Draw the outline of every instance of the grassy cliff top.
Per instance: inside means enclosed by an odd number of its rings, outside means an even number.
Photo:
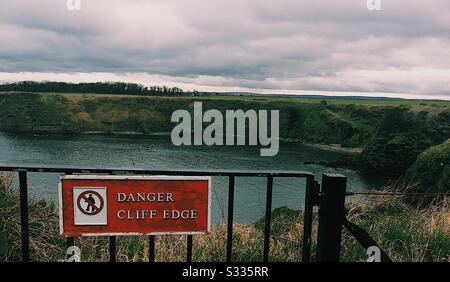
[[[425,109],[431,107],[435,108],[446,107],[450,107],[450,101],[438,100],[403,99],[387,98],[367,98],[363,97],[359,98],[347,97],[329,97],[325,96],[316,98],[299,96],[297,97],[282,95],[267,95],[267,97],[260,95],[250,96],[252,95],[246,95],[242,96],[236,95],[219,94],[213,95],[198,95],[194,96],[184,95],[169,95],[147,96],[124,94],[112,94],[90,93],[68,93],[46,92],[30,92],[8,91],[0,91],[0,95],[3,94],[26,93],[30,94],[51,95],[63,95],[72,100],[106,98],[112,98],[117,99],[130,98],[165,99],[188,100],[223,100],[228,101],[232,100],[237,101],[279,102],[310,103],[323,103],[323,101],[332,104],[344,105],[349,104],[371,106],[398,106],[403,105],[416,107],[419,109]]]

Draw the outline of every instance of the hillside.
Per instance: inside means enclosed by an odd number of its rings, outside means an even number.
[[[406,178],[409,183],[417,183],[421,185],[413,185],[409,190],[409,192],[444,193],[450,192],[450,138],[443,143],[429,148],[419,155],[417,159],[411,167],[406,171]],[[435,198],[433,197],[428,197],[424,198],[411,196],[411,200],[414,202],[423,202],[428,203]],[[442,199],[442,197],[438,197],[438,199]]]
[[[0,92],[0,131],[13,133],[40,134],[137,134],[142,135],[169,134],[175,125],[170,122],[171,114],[178,109],[185,109],[192,112],[194,100],[203,102],[203,110],[216,109],[223,113],[227,110],[280,110],[280,138],[286,140],[319,144],[339,144],[344,147],[365,148],[360,155],[351,159],[344,157],[335,164],[340,167],[349,166],[368,174],[381,174],[386,176],[395,177],[403,174],[426,148],[439,144],[450,137],[450,102],[442,101],[433,101],[354,99],[340,99],[335,98],[323,100],[311,98],[233,96],[204,95],[194,96],[150,96],[107,94]]]
[[[179,96],[175,97],[153,96],[148,97],[124,95],[92,94],[17,93],[1,93],[0,98],[0,130],[5,132],[50,134],[75,133],[85,133],[124,134],[128,133],[145,134],[165,133],[170,132],[173,126],[170,121],[171,113],[178,109],[192,109],[193,101],[202,101],[204,110],[214,108],[223,112],[227,109],[276,109],[280,110],[280,130],[281,138],[292,139],[325,144],[336,143],[352,146],[364,146],[373,136],[387,106],[373,105],[373,101],[369,101],[370,105],[362,104],[350,104],[332,103],[326,104],[317,99],[276,98],[252,97],[229,97],[225,96],[203,97],[193,97]],[[446,105],[418,104],[410,107],[421,107],[434,115],[448,108]]]

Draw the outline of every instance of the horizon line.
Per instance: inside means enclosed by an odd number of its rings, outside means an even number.
[[[224,94],[231,93],[241,93],[276,96],[276,95],[305,96],[345,97],[379,98],[414,100],[427,100],[450,101],[450,95],[433,95],[405,93],[387,92],[348,91],[301,90],[285,89],[254,88],[234,87],[209,86],[207,85],[194,85],[198,87],[183,87],[179,84],[167,81],[167,84],[159,82],[157,83],[148,83],[135,81],[117,80],[90,81],[48,80],[34,80],[6,80],[0,81],[0,84],[16,83],[23,82],[35,82],[39,83],[52,82],[59,82],[75,84],[84,83],[105,83],[109,82],[116,83],[131,83],[140,84],[147,87],[152,86],[158,86],[177,87],[187,92],[191,92],[195,91],[209,93],[220,93]]]

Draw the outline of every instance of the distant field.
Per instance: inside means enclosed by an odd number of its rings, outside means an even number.
[[[164,99],[189,100],[225,100],[246,101],[269,102],[291,102],[304,103],[320,103],[325,100],[327,103],[332,104],[340,105],[350,104],[372,106],[397,106],[401,105],[416,106],[439,106],[450,107],[450,101],[438,100],[422,100],[400,99],[389,99],[343,98],[338,98],[334,97],[330,98],[325,97],[321,98],[290,97],[282,96],[278,97],[271,95],[266,97],[258,96],[248,96],[226,95],[202,96],[145,96],[131,95],[109,94],[85,93],[37,93],[50,95],[53,94],[63,95],[70,99],[77,100],[89,98],[107,97],[110,98],[137,98]],[[10,93],[12,92],[0,92],[0,94]],[[30,92],[31,95],[38,92]]]
[[[394,106],[401,105],[429,105],[446,106],[450,106],[450,101],[436,100],[417,100],[395,99],[349,99],[341,98],[343,99],[335,98],[326,99],[327,102],[337,104],[349,104],[372,105],[390,105]],[[310,100],[321,100],[319,99],[307,99]]]
[[[250,100],[259,101],[294,102],[292,101],[303,103],[320,103],[325,100],[327,103],[334,104],[350,104],[372,106],[397,106],[401,105],[416,106],[424,105],[422,106],[450,106],[450,101],[438,100],[417,100],[395,99],[368,99],[360,98],[362,99],[352,98],[353,99],[345,98],[325,98],[327,97],[320,98],[288,97],[280,97],[270,96],[266,97],[254,96],[213,96],[209,97],[203,97],[209,99],[217,99],[224,100],[222,99],[237,100]]]

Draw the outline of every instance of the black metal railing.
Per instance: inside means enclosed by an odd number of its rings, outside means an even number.
[[[109,169],[87,168],[59,167],[33,166],[0,166],[0,171],[11,171],[19,173],[20,204],[21,214],[21,237],[22,261],[30,261],[29,250],[29,232],[28,209],[28,195],[27,172],[34,172],[56,173],[67,174],[89,174],[130,175],[168,175],[191,176],[219,176],[228,177],[229,184],[228,197],[227,232],[225,261],[228,262],[232,261],[234,201],[235,181],[235,177],[265,177],[267,180],[264,237],[264,245],[262,261],[266,263],[269,259],[272,206],[273,182],[274,178],[306,178],[305,197],[304,226],[302,242],[301,261],[310,261],[311,245],[311,231],[313,208],[317,204],[318,184],[314,179],[314,175],[310,172],[296,171],[242,171],[224,170],[220,171],[214,170],[155,170],[133,169]],[[109,254],[111,263],[116,261],[116,236],[109,236]],[[187,251],[186,262],[192,262],[193,236],[188,234],[186,243]],[[149,261],[155,262],[155,235],[149,235]],[[75,238],[69,237],[67,240],[67,246],[74,246]]]

